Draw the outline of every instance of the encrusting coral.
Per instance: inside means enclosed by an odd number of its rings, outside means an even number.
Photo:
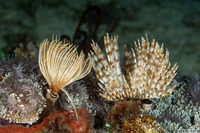
[[[38,67],[37,62],[35,59],[27,59],[23,57],[19,57],[15,56],[17,57],[10,57],[2,59],[0,63],[0,72],[1,76],[0,89],[0,117],[5,119],[8,120],[13,123],[22,123],[31,124],[35,122],[39,119],[39,116],[42,112],[46,106],[46,101],[44,97],[43,96],[43,90],[42,88],[44,79],[41,74]]]
[[[191,78],[187,76],[183,76],[179,74],[179,75],[176,76],[176,81],[179,81],[173,83],[178,85],[177,86],[174,92],[165,97],[164,97],[157,99],[153,99],[152,102],[154,107],[150,110],[146,110],[142,113],[145,115],[149,115],[151,116],[163,126],[169,132],[175,132],[173,131],[180,132],[200,132],[200,110],[199,101],[197,101],[199,92],[198,93],[199,87],[200,79],[196,74],[195,76]]]
[[[177,67],[176,63],[171,69],[170,66],[169,57],[169,53],[167,49],[165,56],[163,53],[163,45],[160,47],[157,41],[155,44],[155,40],[152,40],[151,45],[146,35],[146,40],[142,37],[141,45],[138,39],[138,45],[135,41],[135,52],[132,48],[132,53],[127,51],[126,45],[125,48],[125,72],[123,75],[121,69],[119,60],[118,43],[118,38],[115,36],[110,39],[108,34],[104,37],[104,41],[107,55],[107,59],[105,58],[103,53],[97,44],[93,42],[92,47],[94,52],[90,51],[93,57],[93,67],[96,73],[96,75],[100,82],[99,85],[101,89],[101,96],[110,101],[113,101],[127,99],[149,99],[162,97],[169,94],[174,90],[175,86],[171,88],[167,88],[176,74]]]
[[[45,100],[42,93],[42,89],[37,82],[35,83],[30,79],[13,79],[13,75],[9,72],[3,79],[1,83],[0,84],[0,100],[1,98],[0,105],[1,110],[0,114],[0,117],[7,119],[11,122],[22,123],[26,123],[31,124],[35,122],[39,119],[39,115],[43,110],[44,107],[46,107],[45,102]]]
[[[48,91],[52,99],[54,98],[58,98],[58,93],[59,93],[61,89],[67,95],[71,102],[76,112],[76,110],[72,100],[66,90],[62,89],[71,83],[84,77],[90,72],[92,65],[90,61],[90,57],[88,57],[85,61],[85,56],[83,52],[81,52],[79,56],[76,46],[69,43],[61,43],[63,42],[58,40],[60,39],[56,39],[49,42],[48,40],[44,40],[42,44],[40,45],[39,56],[39,67],[49,86],[49,90]]]

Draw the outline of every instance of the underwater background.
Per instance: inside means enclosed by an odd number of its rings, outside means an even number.
[[[179,66],[179,70],[188,75],[192,75],[196,73],[200,74],[200,46],[199,42],[200,30],[200,0],[170,0],[172,1],[165,0],[159,1],[161,0],[128,0],[124,1],[116,0],[115,1],[109,0],[84,0],[86,1],[76,0],[72,1],[68,0],[61,0],[57,1],[51,0],[2,0],[0,3],[0,45],[1,53],[6,54],[15,52],[20,54],[20,49],[25,52],[28,48],[28,51],[36,51],[38,44],[45,38],[51,39],[52,35],[57,36],[61,36],[70,40],[81,47],[88,47],[91,42],[91,39],[101,42],[103,41],[102,36],[108,32],[119,37],[119,44],[121,47],[121,58],[124,54],[123,45],[125,44],[132,48],[133,42],[147,34],[151,38],[155,38],[160,44],[164,42],[164,47],[169,49],[170,55],[171,64],[177,63]]]
[[[92,133],[139,132],[151,133],[152,132],[195,132],[200,132],[200,79],[198,75],[200,70],[200,0],[127,0],[57,0],[0,0],[0,52],[1,56],[0,67],[0,133],[16,132],[17,131],[24,133],[35,132],[39,133],[86,132]],[[137,92],[135,96],[127,97],[120,93],[120,89],[125,91],[124,86],[115,87],[113,93],[106,85],[107,82],[102,82],[103,76],[109,73],[97,65],[90,71],[92,66],[86,58],[89,52],[94,59],[92,63],[97,64],[104,59],[95,60],[95,55],[101,55],[100,49],[109,56],[108,51],[105,52],[104,41],[104,35],[108,41],[111,37],[111,44],[116,41],[113,37],[118,36],[119,53],[120,58],[112,61],[120,64],[126,68],[126,65],[133,68],[133,64],[126,64],[126,59],[124,45],[125,43],[129,50],[132,46],[136,51],[137,59],[140,51],[133,42],[143,41],[142,36],[147,40],[145,37],[148,35],[149,40],[155,39],[160,45],[164,42],[164,50],[155,47],[155,56],[164,57],[165,52],[169,50],[169,60],[172,67],[161,73],[154,71],[153,78],[161,79],[166,81],[157,81],[159,85],[151,90],[144,87],[147,94]],[[51,80],[51,75],[55,74],[52,68],[49,80],[45,75],[40,62],[46,64],[45,49],[53,38],[58,38],[62,41],[69,42],[78,46],[74,59],[79,59],[77,53],[83,50],[84,56],[82,65],[88,70],[83,77],[67,85],[56,90],[50,86],[49,81],[55,81],[60,77]],[[132,76],[135,80],[142,79],[138,84],[149,81],[152,82],[150,77],[141,78],[142,72],[138,71],[139,74]],[[39,46],[45,45],[43,52],[44,58],[38,58],[39,52]],[[114,82],[122,83],[113,74]],[[72,100],[71,102],[69,98],[63,90],[67,91]],[[168,64],[168,58],[164,61],[159,63]],[[99,44],[91,46],[92,40]],[[155,62],[149,65],[158,67]],[[60,53],[52,48],[56,55]],[[48,63],[45,67],[51,66],[52,63]],[[47,37],[50,41],[43,42]],[[70,66],[65,69],[76,67],[77,66]],[[128,84],[133,79],[127,79]],[[14,113],[17,119],[12,119]],[[103,93],[100,88],[104,85]],[[23,112],[15,111],[20,108]],[[56,44],[60,41],[56,41],[51,44]],[[102,74],[97,72],[102,69]],[[161,87],[160,92],[156,87]],[[28,113],[23,113],[26,108]],[[77,110],[77,112],[74,111],[74,105]],[[163,96],[159,95],[162,90]],[[114,96],[114,101],[108,101],[113,98]],[[110,98],[111,93],[115,95]],[[13,56],[14,54],[23,56]],[[81,121],[77,121],[76,116]],[[93,48],[94,53],[90,52]],[[155,93],[155,97],[151,96]]]

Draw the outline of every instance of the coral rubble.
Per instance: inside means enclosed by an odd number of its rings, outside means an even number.
[[[75,115],[75,113],[73,112],[71,113],[67,111],[56,111],[52,113],[48,116],[44,118],[44,119],[40,124],[31,126],[32,127],[26,128],[28,127],[13,126],[1,127],[0,130],[1,133],[14,133],[18,132],[29,133],[51,133],[60,132],[71,133],[69,132],[76,133],[86,133],[90,132],[92,133],[93,129],[92,127],[93,123],[93,117],[84,109],[78,109],[79,117],[80,121],[78,123],[75,119],[74,121]]]
[[[95,75],[94,72],[92,72],[84,78],[80,80],[76,81],[69,85],[64,88],[66,90],[67,90],[76,108],[83,108],[87,109],[89,113],[93,115],[95,119],[94,118],[95,123],[94,128],[99,129],[103,128],[105,122],[104,121],[107,115],[107,112],[112,108],[113,104],[113,102],[109,102],[107,101],[99,95],[99,90],[95,88],[98,88],[98,83],[97,85],[98,80]],[[60,92],[59,94],[60,96],[58,100],[60,105],[62,109],[69,110],[73,110],[73,108],[70,101],[63,92]]]
[[[106,124],[109,125],[109,128],[107,127],[107,131],[109,132],[113,132],[128,133],[128,132],[135,133],[141,132],[148,133],[164,133],[166,132],[164,128],[150,116],[146,116],[141,113],[142,105],[141,101],[139,100],[130,100],[128,101],[123,101],[116,103],[114,107],[109,111],[106,120]]]
[[[119,128],[122,127],[122,126],[125,121],[126,120],[134,116],[135,115],[141,114],[140,113],[141,105],[141,101],[137,100],[138,101],[124,101],[116,103],[110,111],[108,112],[107,116],[106,120],[105,118],[106,123],[110,125],[110,129],[108,130],[113,131],[119,132],[123,129]]]

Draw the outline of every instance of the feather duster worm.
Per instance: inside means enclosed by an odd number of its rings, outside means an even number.
[[[48,91],[52,98],[57,98],[58,96],[57,94],[62,90],[67,95],[71,102],[76,112],[76,110],[74,105],[69,95],[66,90],[62,89],[71,83],[84,77],[90,72],[92,65],[90,61],[90,57],[85,60],[85,56],[83,52],[81,52],[79,56],[78,53],[77,48],[76,46],[69,43],[63,43],[57,39],[50,42],[48,40],[44,40],[42,44],[40,45],[39,58],[39,63],[40,69],[45,78],[48,83],[49,87]]]
[[[118,43],[118,38],[115,36],[110,39],[108,34],[104,37],[104,41],[107,55],[107,59],[105,58],[103,53],[97,44],[93,42],[92,47],[94,52],[90,51],[93,57],[93,67],[100,82],[99,85],[102,91],[101,96],[108,100],[113,101],[125,99],[145,99],[158,98],[166,95],[170,93],[174,90],[175,86],[171,88],[166,89],[168,85],[169,85],[176,74],[177,67],[176,63],[171,69],[170,66],[169,57],[169,53],[167,49],[165,56],[163,53],[163,45],[160,47],[157,41],[156,44],[154,39],[150,44],[146,36],[146,40],[142,37],[141,45],[138,39],[138,45],[135,41],[135,50],[132,49],[132,53],[127,51],[126,45],[125,48],[125,72],[123,75],[121,69],[119,60]]]
[[[59,91],[63,88],[71,83],[84,77],[90,72],[92,66],[90,62],[89,61],[90,59],[85,60],[85,56],[83,52],[81,52],[79,56],[78,54],[76,45],[72,45],[69,43],[63,44],[62,42],[58,40],[54,40],[51,42],[47,41],[49,40],[44,40],[40,47],[39,56],[39,63],[40,69],[42,73],[47,81],[48,82],[51,93],[55,97]]]

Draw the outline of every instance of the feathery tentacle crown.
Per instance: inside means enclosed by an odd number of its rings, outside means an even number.
[[[57,96],[57,93],[63,88],[71,83],[84,77],[90,72],[92,65],[90,61],[90,57],[88,57],[85,61],[85,56],[83,52],[81,52],[79,56],[78,53],[77,48],[76,46],[69,43],[63,43],[57,39],[51,41],[50,43],[46,38],[40,46],[39,57],[39,63],[40,69],[43,75],[47,81],[49,85],[51,95],[53,96]]]
[[[124,73],[123,75],[120,67],[118,47],[118,39],[116,36],[109,38],[108,33],[104,38],[105,47],[106,49],[107,59],[105,58],[103,53],[97,44],[93,42],[92,47],[94,52],[90,51],[93,57],[93,67],[96,73],[96,75],[100,82],[99,85],[101,89],[101,96],[108,100],[113,101],[125,99],[146,99],[157,98],[162,97],[169,94],[174,90],[175,86],[171,88],[167,88],[176,74],[176,71],[178,67],[176,64],[170,68],[169,53],[167,49],[165,56],[163,53],[163,45],[159,46],[158,42],[155,43],[155,40],[151,40],[151,45],[146,35],[146,41],[142,36],[141,43],[138,39],[138,43],[135,42],[135,50],[132,49],[132,52],[127,50],[125,45],[125,60]]]

